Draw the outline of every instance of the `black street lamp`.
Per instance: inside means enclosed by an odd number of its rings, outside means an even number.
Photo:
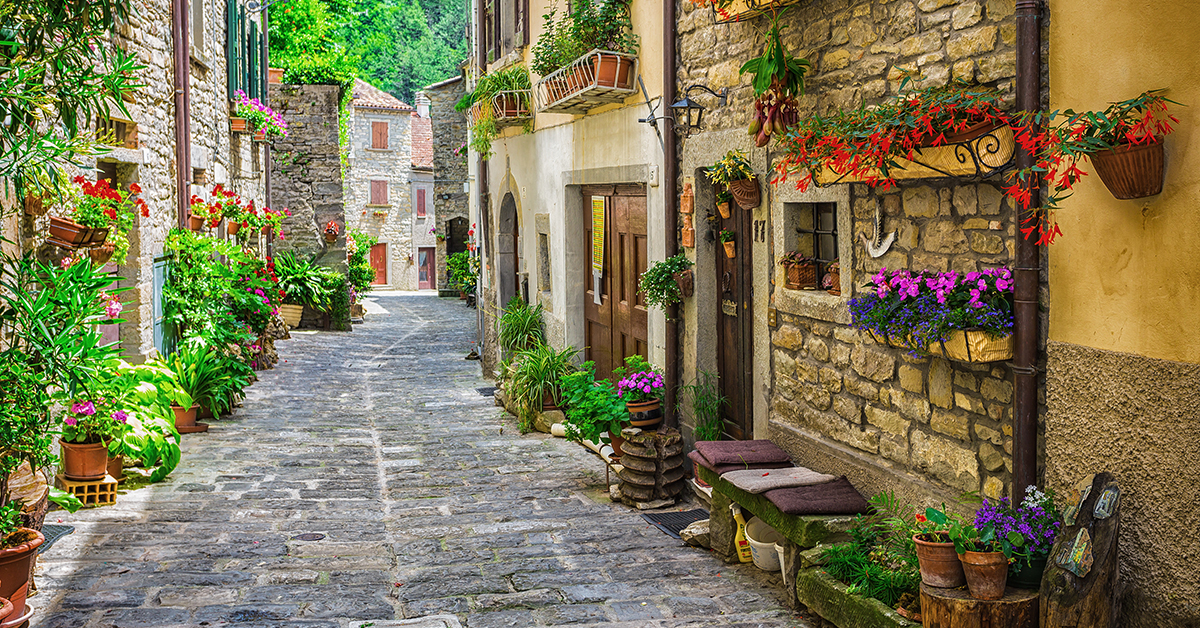
[[[698,89],[708,93],[718,99],[717,106],[724,106],[727,102],[728,88],[724,88],[718,93],[705,86],[697,84],[685,88],[683,98],[671,105],[675,126],[677,130],[687,134],[700,130],[704,113],[706,108],[690,98],[690,93]]]

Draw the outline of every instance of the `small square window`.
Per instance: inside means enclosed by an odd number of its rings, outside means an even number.
[[[836,203],[788,203],[786,208],[796,212],[796,250],[805,255],[814,258],[817,264],[817,277],[823,277],[827,267],[839,258]]]
[[[370,197],[369,204],[374,205],[388,205],[388,182],[385,180],[372,180],[370,183]]]
[[[371,122],[372,132],[371,148],[375,149],[389,149],[388,137],[389,131],[389,122]]]

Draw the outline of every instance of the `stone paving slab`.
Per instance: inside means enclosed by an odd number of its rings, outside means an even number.
[[[417,295],[378,297],[381,308],[350,333],[299,333],[278,345],[283,363],[262,375],[232,418],[213,422],[209,433],[185,436],[182,465],[166,482],[121,494],[115,506],[50,515],[77,528],[41,558],[33,628],[165,628],[207,626],[345,628],[474,628],[508,626],[611,626],[619,628],[756,627],[809,626],[804,618],[783,608],[780,579],[749,566],[728,566],[659,532],[626,507],[588,498],[604,491],[604,468],[596,457],[577,445],[541,434],[519,435],[515,421],[476,390],[488,386],[475,362],[463,360],[474,336],[475,312],[457,301]]]

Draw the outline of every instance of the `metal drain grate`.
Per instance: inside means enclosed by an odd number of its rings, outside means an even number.
[[[709,511],[702,509],[696,509],[691,511],[677,512],[645,513],[641,515],[645,520],[673,538],[680,539],[679,532],[694,522],[709,519]]]

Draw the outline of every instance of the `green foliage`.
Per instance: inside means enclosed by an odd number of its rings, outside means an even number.
[[[603,2],[599,0],[581,0],[572,4],[570,12],[556,18],[558,10],[556,5],[544,16],[544,31],[533,48],[534,58],[529,67],[532,71],[544,77],[566,66],[579,57],[595,49],[636,55],[639,47],[639,37],[633,33],[629,2],[625,0],[614,0]]]
[[[465,94],[456,105],[455,110],[462,112],[468,111],[474,103],[483,103],[479,110],[479,115],[473,118],[470,142],[472,148],[486,158],[491,155],[491,145],[499,132],[496,122],[496,112],[493,106],[493,98],[501,92],[514,91],[520,92],[507,95],[518,100],[523,111],[532,112],[531,93],[531,83],[528,71],[523,64],[516,64],[504,69],[484,76],[479,79],[474,90]],[[532,122],[525,122],[525,132],[532,132]]]
[[[236,273],[220,261],[222,257],[229,259],[245,257],[239,248],[229,242],[200,233],[179,229],[174,229],[169,233],[163,250],[172,256],[171,270],[163,292],[165,317],[180,338],[204,338],[218,346],[248,346],[254,338],[234,314],[230,300]]]
[[[543,403],[548,400],[559,406],[562,399],[560,381],[562,377],[575,370],[574,361],[580,350],[570,347],[558,351],[546,344],[539,343],[514,357],[515,368],[505,390],[517,408],[522,432],[527,432],[531,429],[534,415],[542,410]]]
[[[695,422],[695,441],[709,441],[720,440],[723,434],[723,428],[722,409],[729,400],[721,394],[718,384],[718,376],[706,371],[700,371],[699,377],[691,384],[679,388],[691,402],[692,416]]]
[[[543,343],[545,339],[541,319],[542,309],[541,305],[531,306],[515,295],[504,309],[499,321],[498,341],[502,349],[510,353],[527,350]]]
[[[216,414],[228,409],[228,401],[222,393],[231,374],[225,370],[225,363],[215,351],[197,343],[187,343],[171,356],[162,361],[161,365],[171,371],[173,382],[178,389],[186,393],[197,404],[212,411]]]
[[[826,549],[823,555],[825,571],[835,578],[848,585],[851,593],[879,600],[893,608],[905,594],[914,594],[919,590],[920,580],[919,572],[914,569],[889,562],[885,557],[867,547],[861,546],[855,543],[841,543]]]
[[[108,118],[114,109],[128,116],[124,99],[142,86],[137,79],[144,66],[137,65],[135,55],[111,44],[114,24],[128,19],[130,3],[126,0],[97,0],[64,2],[60,0],[23,0],[0,3],[0,93],[4,122],[0,127],[0,178],[15,181],[18,198],[28,193],[65,192],[68,165],[79,165],[109,151],[88,128],[96,118]]]
[[[735,239],[735,232],[728,230],[721,230],[718,236],[719,241],[723,243],[728,242],[733,242]]]
[[[748,60],[739,70],[740,74],[751,73],[753,77],[752,83],[756,96],[761,95],[774,86],[781,97],[788,96],[792,97],[804,94],[804,77],[810,66],[809,62],[805,59],[793,57],[782,43],[779,18],[788,8],[772,15],[772,23],[766,34],[766,48],[761,56]]]
[[[376,273],[369,260],[370,250],[377,242],[376,238],[359,229],[349,229],[347,233],[346,244],[348,255],[348,278],[356,296],[364,295],[373,289],[372,283],[375,279]]]
[[[127,429],[121,438],[109,441],[109,456],[122,455],[128,459],[137,460],[145,467],[154,469],[149,477],[152,482],[161,481],[177,467],[181,459],[180,438],[174,427],[174,415],[170,408],[173,399],[179,401],[186,407],[192,406],[192,398],[180,390],[175,380],[173,372],[158,360],[136,366],[118,360],[106,373],[105,378],[110,386],[120,396],[122,408],[128,413]]]
[[[301,258],[291,251],[283,251],[274,257],[276,273],[279,279],[279,287],[284,293],[283,302],[289,304],[302,305],[315,309],[325,311],[329,309],[331,296],[329,270],[316,264],[314,258]]]
[[[653,264],[639,277],[639,290],[644,296],[647,307],[657,307],[665,309],[671,305],[680,302],[682,296],[673,274],[689,268],[694,264],[682,253]]]
[[[610,438],[602,437],[602,433],[619,434],[623,425],[630,419],[624,401],[619,398],[613,384],[606,380],[596,380],[594,363],[589,361],[583,363],[578,370],[561,376],[559,384],[563,401],[566,405],[564,425],[567,439],[575,441],[611,442]]]
[[[48,498],[50,502],[55,504],[59,507],[68,512],[73,513],[82,508],[83,503],[73,494],[58,488],[51,486],[49,490]]]
[[[479,258],[466,251],[462,251],[447,256],[447,265],[450,287],[461,291],[466,294],[475,294],[480,267]]]
[[[614,369],[614,374],[619,377],[624,377],[635,373],[648,372],[659,372],[646,358],[639,354],[634,354],[625,358],[623,366]]]
[[[336,331],[350,331],[350,295],[351,287],[347,277],[335,271],[327,270],[323,280],[323,287],[329,295],[329,304],[328,309],[332,328]]]
[[[730,181],[748,179],[754,176],[754,172],[744,152],[740,150],[729,150],[726,155],[705,170],[705,175],[714,185],[728,186]],[[727,201],[732,199],[732,195],[725,197],[718,194],[718,203],[723,198]]]

